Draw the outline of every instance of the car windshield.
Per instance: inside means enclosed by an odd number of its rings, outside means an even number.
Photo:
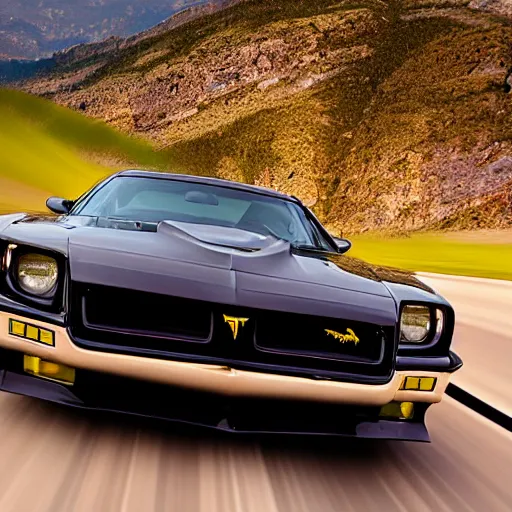
[[[227,187],[169,179],[120,176],[108,182],[79,203],[73,211],[72,215],[103,217],[136,221],[158,223],[165,220],[207,225],[232,227],[264,235],[270,235],[290,242],[295,245],[317,246],[314,233],[314,228],[307,218],[302,208],[291,201]]]

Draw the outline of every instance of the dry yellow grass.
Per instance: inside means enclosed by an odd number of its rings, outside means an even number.
[[[102,122],[94,121],[47,101],[23,93],[0,89],[0,212],[22,210],[44,210],[47,196],[54,195],[75,198],[102,178],[116,170],[133,166],[148,168],[162,168],[165,164],[165,156],[155,152],[150,144],[117,132]]]
[[[512,280],[512,234],[510,230],[489,232],[457,233],[431,233],[419,234],[406,237],[387,238],[380,236],[358,236],[351,238],[354,244],[350,254],[376,264],[397,267],[415,271],[423,271],[437,273]]]

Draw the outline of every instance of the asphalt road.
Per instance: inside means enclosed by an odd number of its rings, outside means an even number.
[[[428,412],[427,421],[433,444],[278,437],[269,438],[237,437],[173,427],[165,424],[113,415],[97,415],[7,394],[0,394],[0,512],[196,512],[389,512],[453,511],[458,512],[499,512],[512,510],[512,435],[448,397]],[[512,321],[512,309],[507,306],[512,288],[496,283],[461,283],[459,279],[429,278],[455,305],[461,324],[457,331],[457,349],[466,360],[465,373],[459,380],[498,402],[508,405],[507,388],[511,389],[508,368],[511,352],[508,322]]]
[[[464,360],[464,367],[454,375],[453,382],[469,392],[512,417],[512,281],[507,281],[426,274],[420,274],[420,278],[448,299],[455,309],[456,315],[456,328],[453,345],[454,349]]]
[[[512,435],[448,398],[429,413],[429,422],[433,444],[316,439],[254,438],[231,438],[219,435],[186,433],[144,420],[129,420],[115,416],[97,416],[3,393],[0,397],[0,511],[5,512],[88,512],[92,511],[153,512],[175,511],[186,512],[275,512],[412,511],[501,512],[510,511],[512,506],[511,466],[512,460]]]

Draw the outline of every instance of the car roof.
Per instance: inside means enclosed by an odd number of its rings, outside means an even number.
[[[269,188],[246,184],[238,182],[222,179],[209,177],[153,171],[135,170],[126,170],[118,173],[113,176],[122,176],[152,178],[198,183],[256,193],[291,201],[301,204],[299,199]]]

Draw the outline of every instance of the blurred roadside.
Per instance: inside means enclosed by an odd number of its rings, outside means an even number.
[[[350,252],[351,256],[362,258],[372,263],[387,266],[393,266],[410,270],[443,274],[512,280],[512,230],[483,230],[479,231],[446,232],[442,233],[418,233],[407,236],[359,235],[352,237],[353,248]]]
[[[118,169],[134,166],[142,166],[148,168],[164,168],[166,164],[166,155],[154,151],[150,143],[123,134],[108,127],[105,123],[90,119],[41,99],[15,91],[0,88],[0,213],[16,211],[43,211],[48,195],[58,195],[66,197],[77,197],[104,176]]]
[[[512,307],[512,281],[431,274],[420,274],[419,278],[449,300],[456,313],[456,325],[453,346],[453,350],[463,358],[464,366],[453,377],[452,382],[491,406],[512,417],[512,398],[510,391],[512,384],[512,372],[510,372],[509,362],[512,356],[512,345],[510,335],[512,331],[512,318],[510,314]]]

